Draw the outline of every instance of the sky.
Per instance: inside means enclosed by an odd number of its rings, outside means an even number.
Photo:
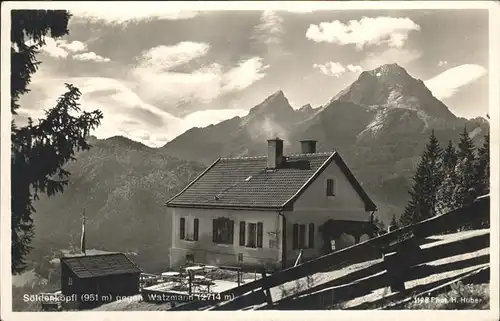
[[[69,35],[59,39],[47,38],[47,43],[37,56],[42,63],[30,86],[31,92],[21,98],[20,117],[40,117],[65,90],[64,83],[75,84],[83,94],[80,101],[85,111],[100,109],[105,117],[94,134],[100,138],[121,135],[154,147],[162,146],[191,127],[203,127],[237,116],[243,116],[253,107],[278,90],[282,89],[294,109],[310,103],[313,107],[321,106],[354,81],[363,70],[370,70],[387,63],[398,63],[414,77],[423,80],[435,96],[443,101],[455,115],[468,118],[487,115],[488,107],[488,10],[382,10],[316,11],[308,9],[283,11],[175,11],[161,2],[144,6],[136,2],[122,8],[108,2],[105,6],[80,6],[70,11]]]

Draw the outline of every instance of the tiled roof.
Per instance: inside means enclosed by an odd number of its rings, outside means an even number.
[[[275,170],[267,170],[267,157],[220,158],[215,162],[181,192],[168,201],[166,205],[170,207],[236,208],[263,209],[287,209],[298,196],[321,172],[333,159],[343,164],[340,168],[347,171],[347,175],[353,185],[357,185],[368,207],[376,207],[366,195],[336,152],[330,153],[320,153],[285,156],[286,160],[282,166]]]
[[[110,254],[86,255],[67,257],[61,257],[61,263],[65,264],[80,278],[85,278],[103,276],[115,274],[136,273],[140,273],[143,271],[138,267],[123,253],[114,253]]]

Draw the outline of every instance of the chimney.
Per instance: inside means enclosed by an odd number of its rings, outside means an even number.
[[[317,141],[315,140],[302,140],[300,141],[301,145],[301,153],[304,154],[309,154],[316,153],[316,145]]]
[[[284,141],[277,137],[276,138],[268,140],[268,145],[267,168],[270,169],[275,169],[279,167],[283,162],[284,161],[283,148],[283,142]]]

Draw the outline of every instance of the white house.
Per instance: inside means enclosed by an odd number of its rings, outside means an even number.
[[[258,157],[219,158],[185,188],[165,204],[172,213],[172,246],[170,250],[170,266],[174,267],[189,261],[217,265],[227,265],[249,267],[263,266],[269,269],[280,269],[292,265],[302,248],[304,258],[309,259],[322,255],[329,251],[351,245],[370,235],[375,205],[366,194],[337,152],[316,153],[316,141],[310,140],[301,141],[302,149],[301,154],[284,156],[283,151],[283,141],[278,138],[268,140],[268,156]]]

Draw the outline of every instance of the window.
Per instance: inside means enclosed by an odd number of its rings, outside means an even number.
[[[184,221],[186,221],[184,217],[181,217],[180,220],[180,239],[183,240],[186,238],[185,232],[185,228],[186,222]]]
[[[299,249],[314,248],[314,226],[313,222],[308,225],[295,223],[293,224],[292,239],[292,249]]]
[[[193,241],[198,241],[199,235],[199,219],[197,218],[191,219],[183,217],[181,217],[180,220],[180,239],[182,240]]]
[[[335,196],[335,180],[333,179],[327,179],[327,196]]]
[[[248,225],[249,229],[247,245],[245,246],[255,248],[256,246],[256,234],[257,230],[256,225],[255,223],[249,223]]]
[[[241,246],[245,246],[245,237],[246,239],[245,230],[246,225],[245,221],[241,221],[240,223],[239,238],[239,245]]]
[[[234,221],[226,218],[219,218],[213,220],[213,242],[220,244],[233,244],[234,225]]]
[[[263,246],[263,225],[262,221],[257,223],[248,223],[248,232],[246,244],[246,247],[257,248],[262,248]],[[241,224],[240,227],[240,236],[241,237],[245,237],[241,233]],[[241,238],[240,238],[240,245],[242,240]]]
[[[72,279],[72,277],[68,277],[68,285],[72,285],[73,284]]]

